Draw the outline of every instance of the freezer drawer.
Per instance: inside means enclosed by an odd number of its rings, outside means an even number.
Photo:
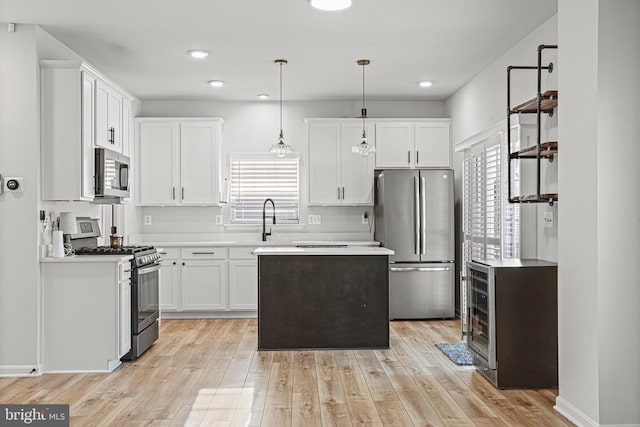
[[[454,317],[454,263],[402,264],[395,263],[390,265],[390,319],[414,319],[447,318]]]

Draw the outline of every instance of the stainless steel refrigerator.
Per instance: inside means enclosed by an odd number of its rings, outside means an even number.
[[[377,171],[375,177],[375,237],[382,245],[395,251],[395,255],[390,257],[390,319],[418,319],[454,317],[455,252],[454,247],[454,184],[453,169],[422,169],[418,170],[389,170]]]

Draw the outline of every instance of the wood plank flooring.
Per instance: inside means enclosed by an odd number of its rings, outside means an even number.
[[[127,363],[111,374],[54,374],[25,378],[0,378],[0,403],[65,403],[70,405],[71,426],[290,426],[294,427],[376,425],[423,426],[567,426],[573,425],[552,409],[558,390],[498,390],[470,367],[458,367],[435,347],[435,343],[459,341],[459,324],[456,320],[391,322],[391,349],[385,350],[294,351],[257,352],[257,321],[253,319],[192,319],[188,320],[163,320],[159,341],[137,361]]]

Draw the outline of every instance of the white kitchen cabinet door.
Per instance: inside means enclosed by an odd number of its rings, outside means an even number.
[[[226,300],[225,289],[227,288],[226,269],[226,261],[211,261],[190,260],[181,262],[182,310],[189,311],[226,310]]]
[[[181,172],[180,202],[184,205],[215,205],[219,203],[219,189],[218,185],[219,177],[219,124],[214,122],[181,122],[180,127],[180,158]]]
[[[123,97],[122,102],[122,136],[121,138],[122,142],[122,146],[121,150],[122,154],[126,156],[131,157],[131,130],[132,132],[131,123],[131,101]]]
[[[167,121],[169,122],[140,122],[140,130],[139,187],[140,205],[176,205],[179,201],[179,161],[179,126],[177,122]]]
[[[131,348],[131,335],[132,331],[131,326],[131,285],[130,280],[127,280],[119,283],[119,316],[118,314],[119,322],[118,353],[120,357],[124,356]]]
[[[373,205],[373,182],[374,160],[375,156],[373,154],[363,157],[356,153],[352,153],[352,146],[360,144],[362,137],[362,123],[354,122],[344,122],[341,126],[341,203],[348,205]],[[371,144],[373,144],[375,130],[373,124],[367,124],[366,128],[368,137]]]
[[[93,199],[95,195],[95,182],[94,178],[95,174],[95,154],[94,150],[95,134],[95,118],[94,114],[95,108],[95,96],[96,76],[87,71],[82,71],[83,78],[82,89],[82,140],[81,144],[82,158],[81,164],[82,172],[81,171],[82,179],[81,190],[82,198]]]
[[[337,120],[329,122],[313,122],[308,124],[309,138],[309,205],[335,205],[340,204],[341,195],[339,154],[340,140],[340,121]]]
[[[110,87],[108,99],[108,129],[112,130],[112,150],[121,153],[123,144],[122,137],[122,104],[123,98],[121,94]]]
[[[164,260],[161,262],[160,277],[160,307],[161,311],[176,311],[180,310],[179,280],[178,271],[178,261],[174,260]]]
[[[415,123],[415,146],[416,156],[415,167],[449,168],[451,164],[450,125],[450,121],[445,121],[437,122],[431,122]]]
[[[376,123],[375,144],[376,148],[376,168],[408,168],[413,167],[415,161],[414,146],[414,124],[410,122],[384,122],[380,123]]]
[[[229,261],[230,274],[229,287],[229,310],[257,310],[258,276],[256,260],[238,260],[236,261]]]

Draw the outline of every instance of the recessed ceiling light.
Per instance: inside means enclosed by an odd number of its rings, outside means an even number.
[[[212,80],[208,81],[208,83],[210,86],[218,88],[224,86],[225,82],[220,80]]]
[[[418,83],[420,87],[425,88],[431,87],[433,84],[433,82],[431,81],[421,81]]]
[[[351,0],[309,0],[309,3],[315,8],[320,10],[329,11],[336,11],[345,9],[351,6],[352,2]]]
[[[269,95],[267,94],[259,94],[257,95],[258,99],[263,100],[265,100],[269,98]]]
[[[209,54],[210,53],[204,50],[189,50],[187,53],[193,58],[197,59],[201,59],[206,58]]]

